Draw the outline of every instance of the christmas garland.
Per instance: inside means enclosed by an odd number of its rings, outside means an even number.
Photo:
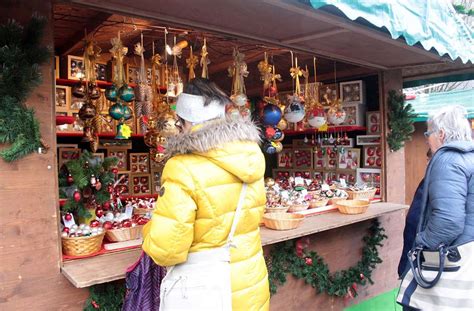
[[[271,294],[275,294],[279,285],[283,285],[287,279],[287,274],[290,274],[299,279],[303,279],[308,284],[317,290],[318,293],[326,293],[331,296],[348,297],[353,297],[357,296],[357,284],[365,285],[367,281],[373,284],[371,277],[376,265],[382,262],[377,247],[382,246],[381,242],[387,237],[379,223],[376,219],[369,229],[369,234],[363,238],[365,245],[362,252],[363,254],[361,260],[354,266],[346,270],[338,271],[332,274],[330,272],[328,266],[324,261],[316,252],[312,251],[309,252],[304,249],[309,245],[309,241],[308,237],[297,240],[293,240],[281,243],[275,246],[270,253],[270,257],[266,260],[268,269]]]
[[[10,162],[17,160],[37,150],[41,147],[48,148],[47,144],[42,141],[38,121],[32,108],[28,108],[25,103],[32,90],[41,83],[42,79],[40,65],[44,63],[49,59],[51,54],[49,49],[41,44],[43,32],[47,19],[37,16],[33,16],[28,25],[24,28],[13,20],[9,20],[6,24],[0,25],[0,144],[12,144],[7,148],[0,151],[0,155],[5,161]]]
[[[404,146],[404,142],[411,139],[411,135],[414,131],[413,120],[416,116],[412,107],[411,104],[405,104],[405,98],[403,94],[400,94],[394,90],[390,90],[388,94],[388,117],[389,121],[388,123],[390,131],[387,137],[387,141],[391,151],[396,151],[400,149]]]

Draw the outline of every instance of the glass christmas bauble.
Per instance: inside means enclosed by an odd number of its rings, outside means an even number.
[[[298,96],[293,96],[290,100],[289,104],[285,109],[284,117],[288,122],[295,123],[299,122],[304,119],[305,114],[305,110],[304,106],[300,100]]]
[[[123,105],[119,103],[114,103],[109,109],[109,114],[113,119],[118,120],[122,119],[124,115],[123,110]]]
[[[243,106],[247,104],[248,99],[246,95],[242,93],[234,95],[233,96],[232,94],[231,99],[236,106]]]
[[[118,94],[120,98],[121,99],[126,102],[130,102],[134,100],[135,98],[135,96],[134,89],[126,84],[119,89]]]
[[[277,125],[280,121],[282,116],[281,109],[277,106],[272,104],[268,104],[264,107],[263,112],[263,123],[266,125]]]
[[[330,108],[327,115],[328,116],[327,118],[330,124],[337,125],[343,124],[346,118],[346,112],[341,108]]]
[[[308,123],[311,127],[315,128],[319,128],[324,125],[325,125],[327,121],[326,116],[324,109],[320,108],[314,108],[309,112],[308,119]]]
[[[105,95],[106,99],[110,101],[115,102],[117,101],[117,91],[118,91],[116,86],[114,85],[113,85],[109,87],[105,90]]]

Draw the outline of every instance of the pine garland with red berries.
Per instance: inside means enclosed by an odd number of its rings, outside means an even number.
[[[345,270],[335,272],[331,274],[328,267],[323,258],[313,251],[306,251],[305,248],[310,245],[308,238],[304,238],[297,240],[286,241],[277,245],[273,248],[267,261],[271,294],[275,294],[279,285],[283,285],[287,279],[287,275],[290,274],[299,279],[303,279],[308,284],[317,290],[318,294],[326,292],[330,296],[349,297],[353,298],[357,296],[357,284],[364,285],[368,282],[372,284],[374,283],[371,277],[376,265],[382,262],[378,252],[378,247],[383,245],[380,243],[387,238],[379,222],[375,220],[369,229],[369,233],[363,238],[365,244],[363,248],[361,260],[355,265]]]

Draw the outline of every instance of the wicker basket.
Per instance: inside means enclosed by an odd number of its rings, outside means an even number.
[[[359,191],[355,191],[347,190],[348,195],[348,199],[368,200],[370,200],[374,198],[375,197],[376,189],[377,188],[372,188],[374,189],[370,189]]]
[[[309,208],[316,208],[326,206],[329,200],[328,198],[316,198],[318,199],[313,199],[309,201]]]
[[[102,243],[105,233],[93,236],[75,237],[62,237],[62,250],[65,255],[72,256],[84,256],[93,254],[101,250]]]
[[[128,228],[124,228],[107,230],[106,233],[107,239],[112,242],[119,242],[138,239],[142,237],[142,233],[143,225],[139,225],[137,226]]]
[[[286,213],[288,211],[289,207],[290,206],[281,205],[280,206],[274,207],[266,207],[265,212],[266,213]]]
[[[154,209],[142,208],[134,208],[133,210],[133,214],[142,215],[146,215],[147,213],[151,213],[155,210]]]
[[[288,212],[297,212],[307,210],[309,208],[309,204],[307,203],[302,203],[300,204],[290,204],[288,210]]]
[[[343,200],[347,200],[347,198],[345,197],[331,197],[333,198],[329,198],[329,202],[328,203],[329,205],[333,205],[338,204],[336,203]]]
[[[370,202],[367,200],[341,200],[336,203],[336,205],[339,211],[340,212],[344,214],[361,214],[366,212],[369,206]]]
[[[293,214],[285,213],[271,213],[267,214],[264,214],[263,218],[263,222],[266,227],[271,229],[278,230],[289,230],[297,228],[300,224],[304,218],[304,215]]]

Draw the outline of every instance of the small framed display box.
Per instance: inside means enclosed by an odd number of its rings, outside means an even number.
[[[124,148],[107,148],[107,156],[110,157],[114,157],[118,159],[117,168],[120,171],[127,171],[127,159],[128,149]]]
[[[380,187],[381,179],[381,169],[371,168],[361,168],[357,169],[357,175],[356,180],[357,184],[365,184],[369,186],[376,187],[377,191],[375,197],[379,198],[381,195]]]
[[[325,84],[319,87],[319,102],[323,104],[324,105],[329,101],[331,102],[338,97],[338,84]]]
[[[139,67],[134,66],[130,65],[129,65],[127,69],[128,71],[127,78],[128,76],[127,83],[138,83],[138,81]]]
[[[293,174],[293,170],[289,169],[273,169],[272,174],[273,172],[273,178],[276,179],[276,178],[283,179],[287,179],[294,176]]]
[[[67,86],[64,86],[56,85],[55,90],[55,103],[56,111],[59,112],[66,112],[70,109],[71,97],[71,88]]]
[[[313,179],[317,181],[319,183],[323,183],[324,174],[322,170],[317,170],[319,171],[313,171]]]
[[[131,173],[148,173],[150,172],[149,163],[150,157],[149,153],[130,153],[129,156],[130,169]]]
[[[135,195],[144,194],[151,194],[151,175],[149,174],[142,174],[136,173],[138,174],[131,174],[132,186],[131,190],[131,194]]]
[[[360,149],[356,148],[342,148],[344,149],[339,149],[338,154],[337,168],[340,169],[346,169],[355,170],[355,169],[360,167]]]
[[[114,133],[116,129],[116,123],[114,119],[107,113],[100,113],[100,121],[99,132],[102,133]]]
[[[61,76],[70,80],[79,80],[84,77],[82,76],[84,75],[83,70],[83,57],[71,55],[66,55],[68,56],[64,58],[62,62],[63,63],[61,67],[60,66],[61,72]]]
[[[58,160],[58,167],[60,170],[61,166],[71,160],[75,160],[79,158],[81,154],[81,149],[75,148],[69,148],[65,147],[67,148],[59,148],[58,155],[59,159]]]
[[[326,153],[326,164],[325,169],[329,169],[332,170],[337,168],[338,154],[338,152],[333,150],[332,148],[327,148]]]
[[[318,148],[314,154],[314,168],[317,169],[324,169],[327,165],[327,160],[325,147],[324,149]]]
[[[151,181],[152,187],[151,189],[153,194],[158,194],[160,193],[161,185],[161,179],[163,170],[161,169],[153,169],[151,172]]]
[[[324,171],[323,174],[324,181],[329,184],[333,183],[334,182],[338,181],[338,175],[336,171],[335,170],[333,171]]]
[[[294,169],[293,172],[293,176],[296,177],[301,177],[305,179],[311,179],[313,171],[310,169],[302,170]]]
[[[364,167],[382,168],[382,148],[379,144],[379,146],[363,146],[364,161],[363,166]]]
[[[59,79],[60,77],[60,63],[59,56],[56,56],[54,57],[55,61],[55,66],[54,70],[55,74],[55,79]]]
[[[343,103],[342,107],[345,112],[346,112],[346,116],[345,121],[341,124],[343,125],[360,126],[365,126],[366,106],[365,104],[353,103]]]
[[[98,62],[95,64],[96,78],[97,80],[102,81],[107,81],[107,65],[106,63]]]
[[[117,180],[119,181],[117,185],[119,187],[121,195],[126,195],[130,194],[130,172],[128,171],[122,171],[117,174]]]
[[[381,143],[381,136],[379,135],[358,135],[357,138],[357,145],[380,145]]]
[[[340,90],[340,98],[343,103],[356,103],[361,104],[365,103],[365,86],[363,80],[357,80],[355,81],[342,82],[339,84]]]
[[[293,168],[296,169],[309,169],[313,168],[313,152],[312,148],[300,148],[302,149],[298,149],[294,150],[293,155],[294,153]]]
[[[289,169],[293,167],[293,149],[284,149],[279,153],[277,154],[278,166],[278,168],[287,168]]]
[[[368,134],[372,135],[376,134],[380,134],[381,132],[381,119],[380,112],[378,111],[371,111],[366,113],[367,135]]]
[[[337,170],[336,171],[338,180],[344,179],[345,181],[346,179],[346,183],[350,185],[354,185],[356,183],[357,171],[355,170],[343,169],[339,169]]]

